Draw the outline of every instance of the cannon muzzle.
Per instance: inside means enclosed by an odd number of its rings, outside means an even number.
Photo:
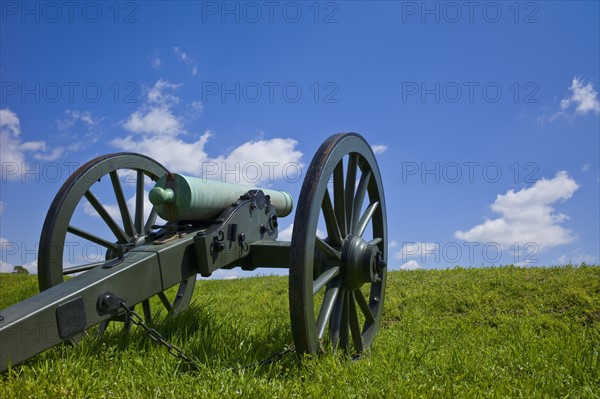
[[[256,187],[216,181],[170,173],[160,178],[149,194],[149,199],[158,215],[165,220],[169,221],[192,220],[208,220],[217,216],[230,207],[243,195]],[[291,195],[285,191],[261,189],[265,195],[269,196],[271,205],[276,209],[277,216],[282,217],[289,215],[293,207],[293,201]]]

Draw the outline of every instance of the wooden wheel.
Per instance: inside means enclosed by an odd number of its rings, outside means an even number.
[[[146,242],[146,237],[157,218],[154,208],[144,217],[145,182],[155,181],[168,172],[165,167],[148,157],[132,153],[115,153],[96,158],[83,165],[72,174],[63,185],[53,200],[43,226],[38,254],[38,279],[40,292],[64,281],[64,275],[84,272],[104,265],[111,260]],[[168,312],[175,313],[188,307],[195,285],[195,276],[181,282],[174,297],[170,298],[163,292],[158,295]],[[65,259],[71,243],[67,240],[67,233],[72,238],[94,245],[104,251],[102,259],[96,259],[92,262],[85,258],[81,264],[71,264],[82,259]],[[89,215],[97,216],[96,230],[92,231],[83,230],[76,225],[76,210],[84,208]],[[112,193],[110,202],[116,202],[117,206],[102,203],[98,196],[91,191],[98,191],[102,188]],[[149,299],[142,302],[145,318],[149,321],[152,315]],[[127,201],[122,180],[134,191],[134,195]],[[127,202],[134,205],[134,211],[132,216]],[[106,327],[106,322],[100,326],[102,332]],[[103,178],[106,185],[100,188]],[[120,221],[114,216],[117,211]]]
[[[387,241],[386,212],[382,182],[378,166],[370,146],[360,135],[353,133],[333,135],[320,146],[308,169],[301,191],[294,221],[290,254],[289,288],[291,323],[295,346],[298,353],[316,354],[331,346],[333,350],[340,348],[347,352],[359,353],[370,346],[379,327],[383,309],[386,279]]]

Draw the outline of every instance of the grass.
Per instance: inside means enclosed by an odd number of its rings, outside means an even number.
[[[88,336],[78,346],[62,345],[38,355],[0,377],[0,394],[3,398],[22,397],[107,397],[114,398],[163,397],[235,398],[376,398],[451,397],[488,398],[501,397],[600,398],[600,266],[533,268],[510,267],[390,272],[383,324],[369,354],[354,362],[336,353],[300,361],[291,354],[272,365],[235,371],[227,368],[259,360],[291,343],[286,277],[260,277],[236,280],[198,281],[192,306],[177,317],[164,319],[155,326],[160,333],[198,360],[201,369],[193,372],[136,328],[129,337],[115,327],[100,342]],[[0,275],[0,309],[37,292],[35,276]]]

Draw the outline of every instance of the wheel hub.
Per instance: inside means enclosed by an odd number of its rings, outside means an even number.
[[[342,249],[342,261],[344,265],[342,274],[345,288],[354,289],[359,288],[366,283],[375,283],[379,279],[378,260],[380,258],[378,246],[371,246],[361,237],[354,235],[348,235],[344,241]]]

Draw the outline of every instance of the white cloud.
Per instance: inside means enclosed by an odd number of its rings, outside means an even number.
[[[5,202],[0,200],[0,217],[3,214],[6,208],[6,204]]]
[[[225,280],[229,280],[233,279],[242,278],[243,276],[240,270],[241,269],[229,269],[231,270],[223,269],[219,269],[214,272],[211,275],[208,279],[213,279],[218,280],[220,279]]]
[[[381,144],[376,144],[372,146],[372,151],[373,149],[374,154],[380,154],[386,151],[388,147],[387,145]]]
[[[14,267],[11,263],[7,263],[3,261],[0,261],[0,273],[12,273]],[[6,248],[9,243],[9,241],[5,238],[4,237],[0,237],[0,250],[1,254],[6,252]]]
[[[121,218],[119,210],[118,205],[114,204],[102,204],[105,209],[112,218],[119,223],[121,222]],[[92,206],[89,202],[84,202],[83,209],[84,213],[90,216],[96,217],[100,218],[100,216]]]
[[[11,242],[7,239],[3,237],[0,237],[0,252],[4,253],[10,245],[13,247],[9,249],[14,251],[14,246],[18,243]],[[0,273],[13,273],[15,264],[10,263],[8,262],[0,261]],[[35,261],[29,262],[31,263],[20,264],[31,273],[37,273],[37,261],[33,260]]]
[[[572,119],[576,116],[580,115],[584,115],[591,112],[598,114],[600,113],[600,102],[598,98],[598,92],[594,90],[592,83],[590,82],[586,84],[579,77],[574,77],[571,85],[569,89],[572,93],[567,97],[563,98],[560,103],[560,110],[548,117],[544,116],[538,117],[538,123],[543,125],[546,121],[553,122],[560,118]],[[574,106],[574,112],[570,109]]]
[[[10,273],[13,271],[14,267],[13,265],[2,261],[0,261],[0,273]]]
[[[590,255],[582,253],[580,248],[576,248],[570,255],[562,255],[558,260],[558,265],[564,265],[569,264],[578,265],[585,262],[587,264],[595,264],[596,258]]]
[[[190,72],[192,76],[194,76],[198,73],[197,64],[195,60],[193,59],[185,52],[180,48],[176,46],[177,47],[173,47],[173,50],[176,56],[180,61],[184,62]]]
[[[583,165],[582,164],[581,171],[584,172],[585,172],[589,170],[590,166],[590,165],[591,164],[587,163]]]
[[[291,241],[292,239],[293,227],[293,223],[282,230],[279,230],[277,240],[280,241]],[[327,234],[323,231],[318,228],[316,233],[318,237],[322,238],[326,238]]]
[[[151,58],[151,65],[155,68],[159,68],[161,67],[163,63],[160,57],[159,56],[155,56]]]
[[[415,270],[422,269],[422,267],[417,261],[413,260],[409,260],[401,265],[400,268],[402,270]]]
[[[2,167],[2,180],[17,179],[21,177],[19,172],[21,168],[26,167],[26,153],[30,151],[36,159],[52,161],[56,159],[62,155],[63,149],[59,147],[49,150],[45,141],[33,141],[23,142],[21,138],[21,133],[20,120],[16,113],[8,109],[0,109],[0,163],[5,164],[13,164],[15,168],[11,168],[11,173],[8,173],[8,168]]]
[[[580,78],[574,77],[570,87],[571,93],[570,97],[565,98],[561,100],[560,107],[563,111],[569,108],[573,105],[575,105],[576,114],[583,115],[590,112],[600,113],[600,102],[597,97],[598,96],[598,92],[594,90],[592,83],[584,84]]]
[[[21,134],[20,125],[20,121],[16,113],[8,109],[0,109],[0,127],[3,131],[5,130],[9,133],[16,137]]]
[[[397,241],[393,240],[389,243],[389,248],[397,248],[398,245]]]
[[[174,95],[165,91],[172,90],[177,90],[182,84],[174,84],[164,80],[159,79],[152,88],[148,89],[147,97],[148,103],[160,105],[165,106],[170,106],[179,103],[180,99]]]
[[[57,125],[60,130],[68,129],[74,126],[76,122],[81,122],[87,126],[90,127],[94,126],[101,122],[102,118],[94,118],[90,111],[66,110],[65,113],[67,116],[66,118],[61,120],[57,120]]]
[[[191,134],[185,130],[185,122],[189,119],[176,114],[174,108],[181,100],[170,92],[181,86],[164,80],[159,80],[148,90],[147,99],[142,107],[134,112],[123,125],[125,129],[138,135],[116,138],[109,143],[122,150],[142,153],[156,159],[172,171],[205,177],[209,179],[227,181],[252,185],[270,183],[285,176],[291,180],[298,178],[303,166],[300,162],[303,154],[296,149],[297,141],[289,138],[260,139],[246,142],[235,148],[227,154],[209,156],[205,150],[205,145],[213,133],[207,130],[202,134]],[[193,101],[185,106],[185,112],[196,118],[203,105],[200,101]]]
[[[176,137],[164,135],[145,135],[141,138],[136,138],[129,136],[113,140],[111,144],[122,150],[142,153],[158,161],[164,165],[170,170],[179,173],[186,173],[196,175],[200,175],[202,170],[202,163],[208,159],[208,157],[204,149],[205,144],[211,135],[211,132],[207,131],[195,141],[191,142],[186,142]]]
[[[184,52],[178,47],[173,47],[173,50],[174,52],[178,57],[180,59],[183,61],[187,60],[187,54]]]
[[[405,262],[408,258],[416,257],[420,257],[424,261],[428,255],[435,254],[438,249],[439,245],[437,243],[425,242],[410,242],[408,243],[403,243],[401,250],[395,253],[394,256],[395,259],[400,259]]]
[[[53,161],[61,157],[63,154],[65,150],[63,147],[56,147],[51,150],[49,150],[46,152],[38,153],[34,153],[33,155],[35,159],[47,161]],[[43,150],[47,149],[44,145]]]
[[[125,129],[131,132],[138,133],[163,134],[174,136],[181,132],[182,125],[172,112],[169,107],[162,106],[160,107],[150,108],[147,112],[139,111],[135,111],[123,125]]]
[[[289,138],[277,138],[266,140],[251,141],[244,143],[226,155],[211,157],[205,151],[205,144],[213,134],[208,130],[195,141],[188,142],[176,137],[164,135],[146,135],[139,139],[130,136],[113,140],[111,144],[122,150],[142,153],[155,159],[172,171],[210,178],[208,179],[227,181],[250,185],[262,183],[270,183],[275,180],[287,177],[294,180],[302,167],[301,161],[302,153],[296,149],[297,141]]]
[[[277,240],[282,241],[291,241],[292,234],[293,228],[293,223],[282,230],[279,230]]]
[[[500,218],[485,221],[467,231],[456,231],[454,236],[459,239],[470,242],[496,243],[505,249],[516,243],[522,246],[528,243],[536,243],[540,251],[571,242],[574,238],[570,231],[559,225],[569,217],[555,212],[551,205],[560,200],[566,200],[572,196],[579,186],[565,171],[560,171],[552,180],[542,179],[538,181],[531,187],[523,189],[517,192],[510,190],[504,195],[498,195],[495,201],[491,206],[492,210],[502,215]]]
[[[183,128],[184,123],[182,118],[176,116],[172,108],[180,102],[180,98],[171,93],[182,85],[171,83],[165,80],[159,79],[152,87],[147,90],[146,96],[146,100],[141,108],[137,110],[122,124],[125,129],[131,132],[141,134],[164,135],[174,136],[184,133]],[[197,110],[198,101],[192,102],[192,109]]]

